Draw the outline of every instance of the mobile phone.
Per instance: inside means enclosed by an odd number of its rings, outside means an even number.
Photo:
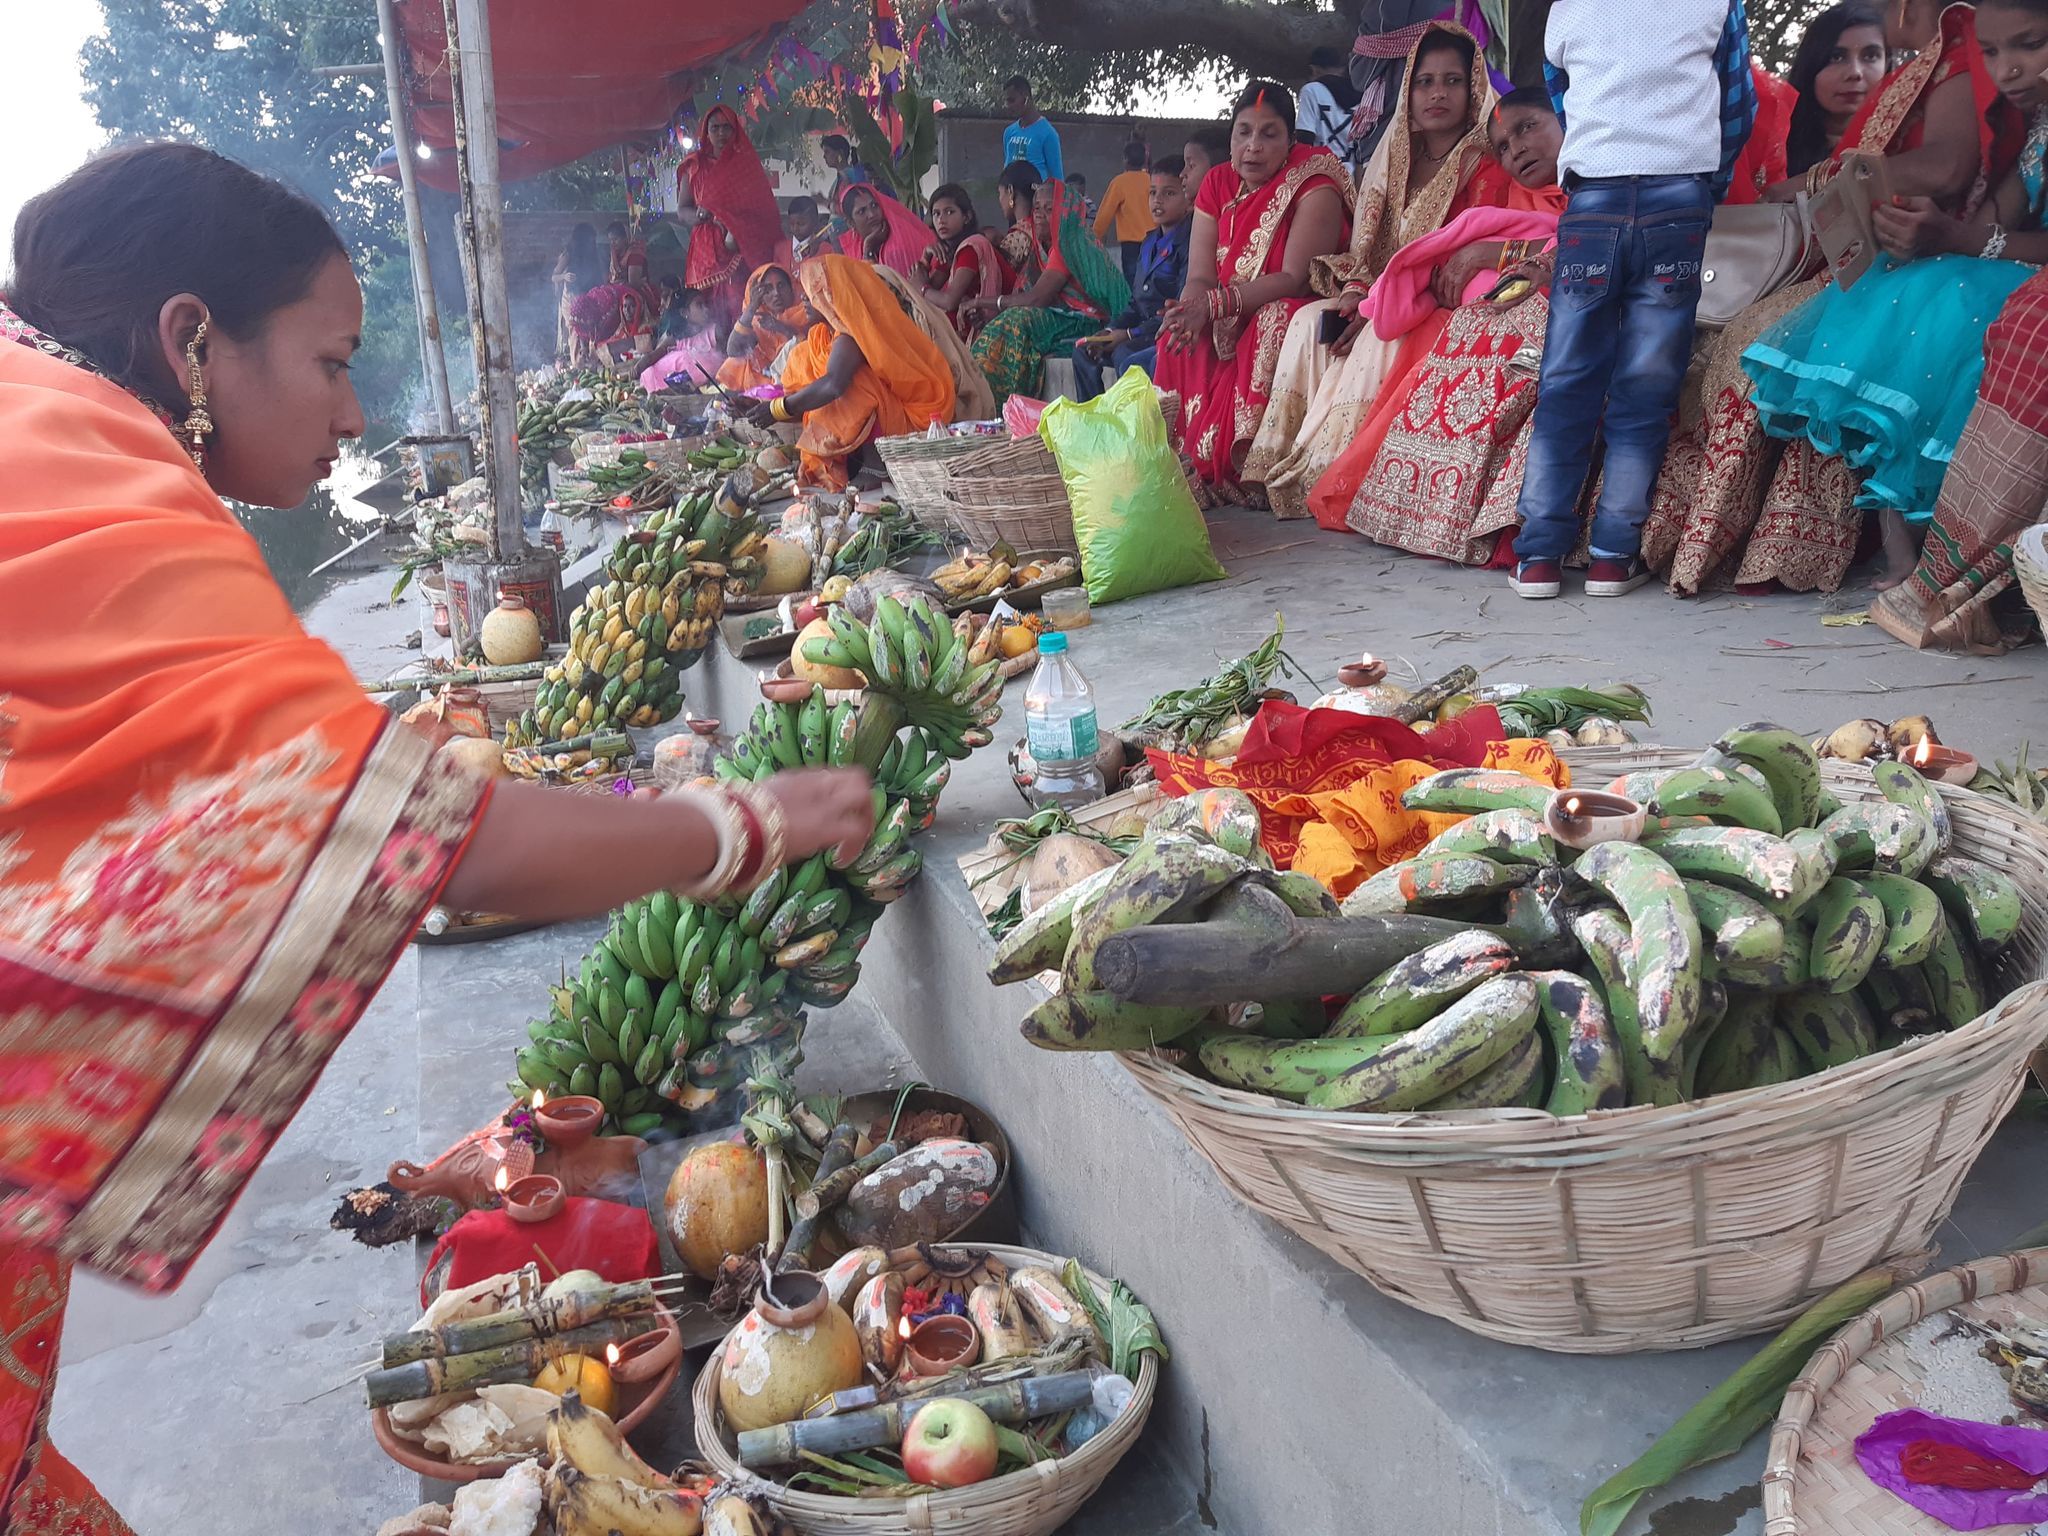
[[[1350,322],[1340,309],[1332,308],[1321,315],[1319,331],[1319,342],[1325,346],[1334,346],[1342,337]]]

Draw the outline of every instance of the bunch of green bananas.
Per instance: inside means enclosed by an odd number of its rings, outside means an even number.
[[[651,726],[673,717],[681,707],[681,673],[700,658],[724,609],[726,585],[738,571],[758,570],[758,560],[735,554],[766,542],[758,521],[750,512],[733,519],[704,492],[674,507],[655,512],[638,532],[622,536],[605,564],[608,581],[593,589],[570,617],[570,653],[543,675],[533,706],[507,728],[506,747],[529,746],[608,729]]]
[[[717,471],[721,474],[728,473],[752,461],[753,454],[745,446],[730,438],[722,438],[690,451],[686,457],[689,464],[697,469]]]
[[[900,702],[910,723],[923,728],[931,745],[955,761],[993,740],[990,728],[1000,716],[1002,681],[996,661],[969,664],[969,645],[935,604],[921,594],[905,604],[888,594],[879,599],[874,618],[864,626],[841,604],[833,605],[827,614],[833,635],[815,637],[805,643],[806,658],[814,663],[856,669],[868,679],[868,687]]]

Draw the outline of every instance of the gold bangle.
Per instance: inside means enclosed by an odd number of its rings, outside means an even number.
[[[770,401],[770,416],[776,421],[786,423],[792,419],[790,411],[786,403],[786,396],[777,396]]]

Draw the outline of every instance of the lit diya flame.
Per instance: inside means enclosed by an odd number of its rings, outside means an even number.
[[[899,1320],[899,1335],[907,1341],[912,1331],[912,1326],[908,1316],[904,1315]]]
[[[506,1191],[510,1182],[508,1169],[502,1165],[497,1170],[494,1180],[495,1189],[501,1197]]]
[[[1577,795],[1566,798],[1563,807],[1563,813],[1567,816],[1576,818],[1581,814],[1583,802]]]
[[[1931,737],[1922,736],[1912,754],[1910,759],[1915,767],[1924,767],[1931,761],[1933,754],[1933,745]]]
[[[544,1090],[536,1088],[533,1093],[531,1101],[531,1107],[533,1111],[537,1112],[543,1109],[547,1101],[547,1097]]]
[[[605,1350],[607,1366],[611,1369],[616,1369],[620,1361],[621,1352],[616,1342],[607,1344]]]

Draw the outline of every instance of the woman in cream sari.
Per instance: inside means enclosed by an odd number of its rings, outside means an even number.
[[[1245,463],[1243,480],[1263,487],[1277,517],[1307,517],[1309,490],[1356,436],[1400,345],[1378,338],[1358,315],[1363,296],[1397,251],[1471,207],[1503,205],[1513,184],[1490,153],[1483,126],[1494,97],[1484,75],[1475,75],[1476,48],[1469,32],[1441,23],[1421,36],[1407,62],[1407,113],[1382,141],[1363,179],[1349,251],[1315,262],[1311,280],[1324,301],[1303,307],[1290,322],[1266,412]],[[1333,311],[1345,317],[1346,329],[1334,346],[1322,342],[1323,317]]]

